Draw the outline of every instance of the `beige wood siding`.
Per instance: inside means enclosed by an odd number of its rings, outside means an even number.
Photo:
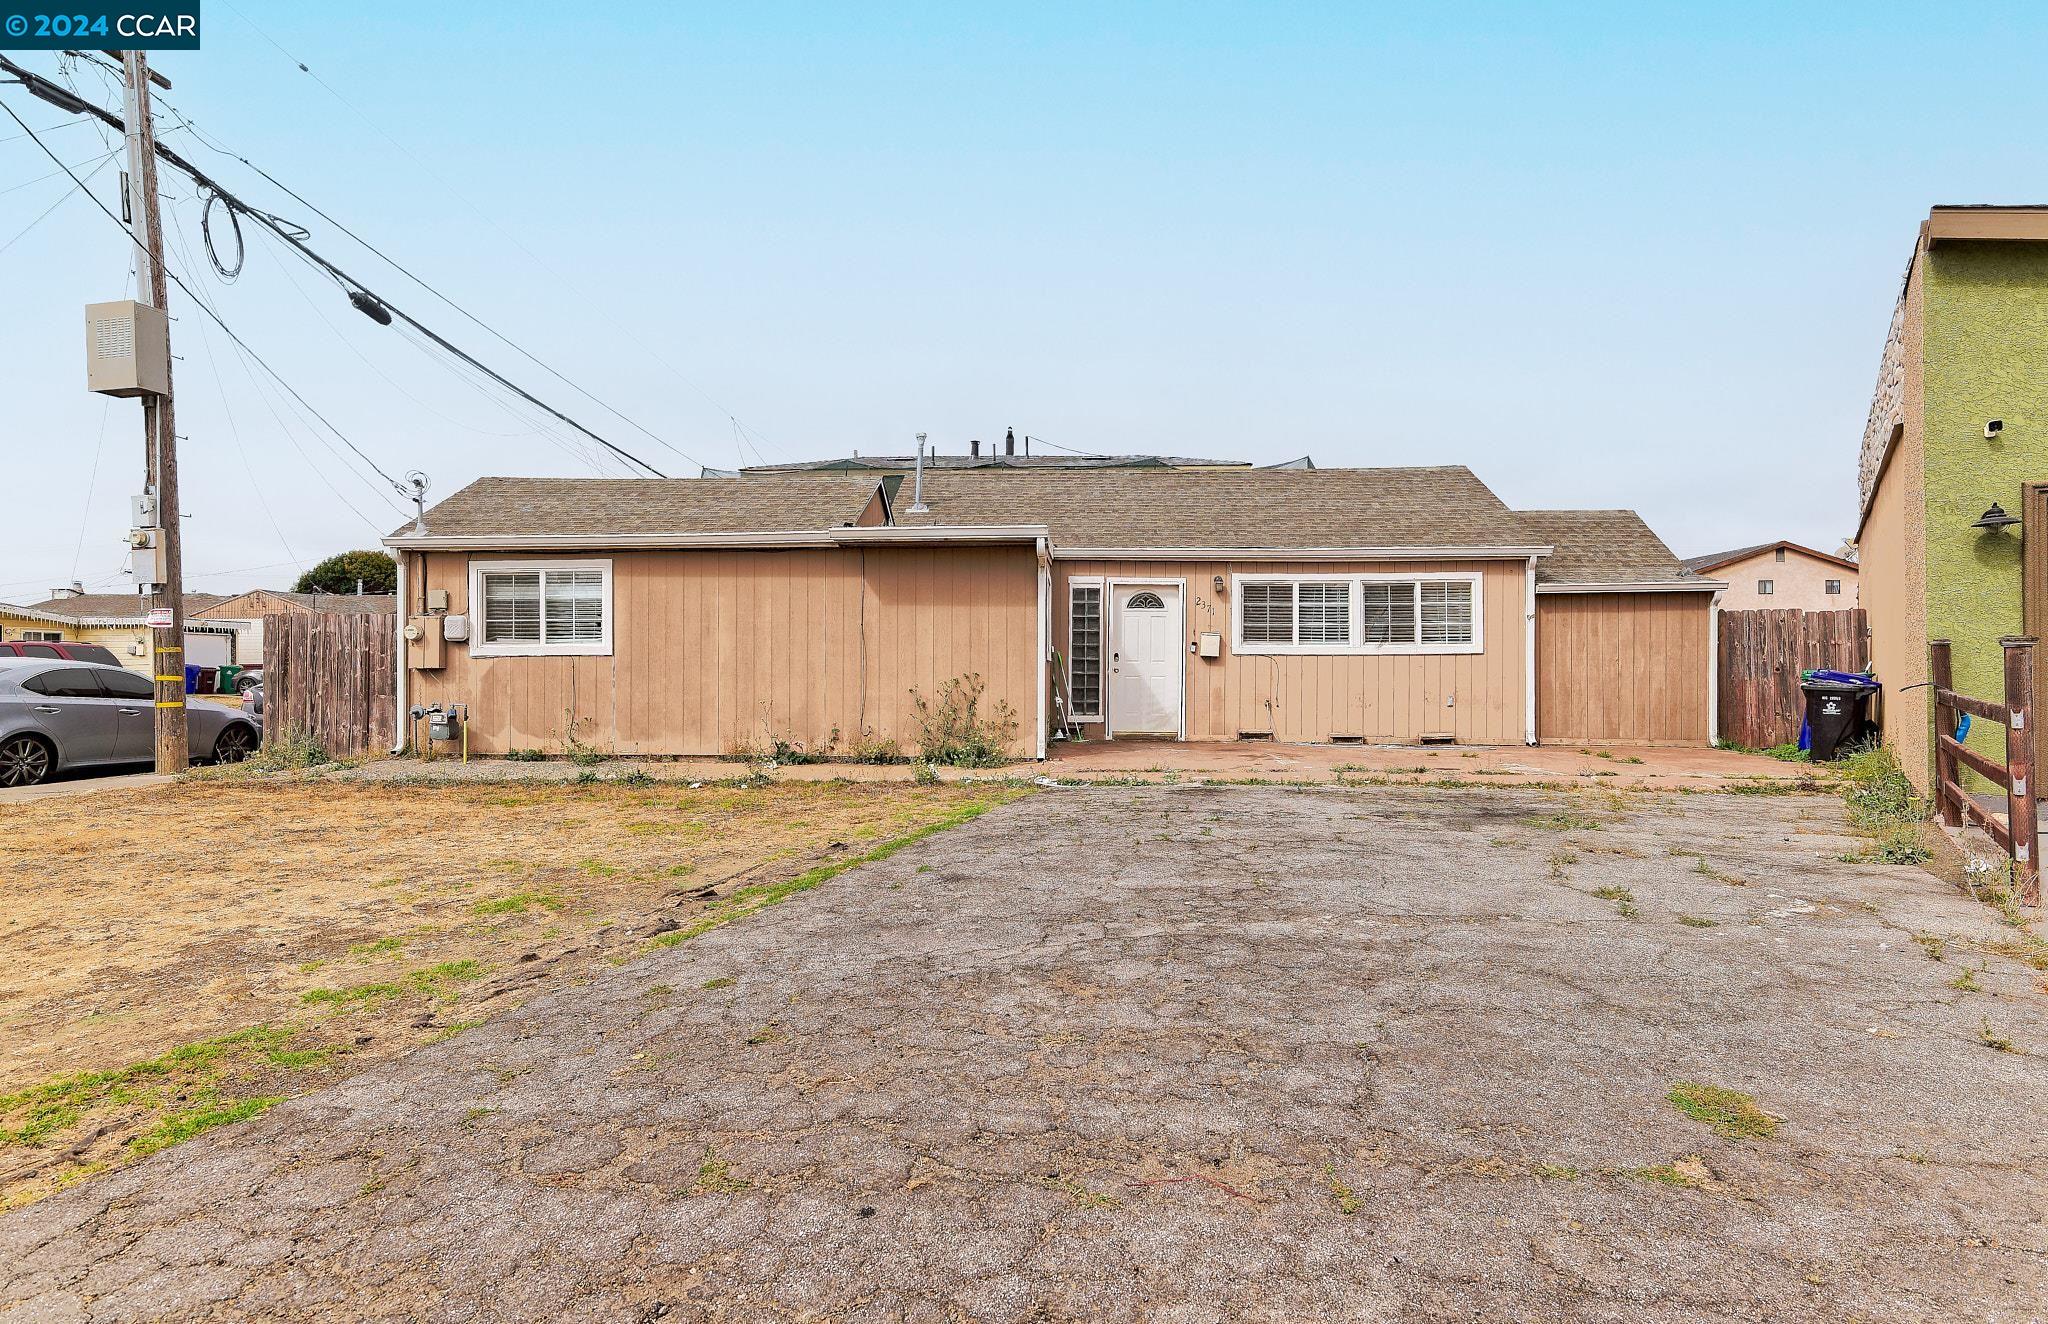
[[[917,735],[910,690],[931,694],[948,678],[977,672],[986,684],[985,708],[1006,701],[1018,718],[1016,753],[1028,755],[1035,749],[1038,697],[1036,680],[1037,590],[1035,548],[1004,546],[763,551],[641,551],[613,553],[613,650],[610,656],[472,657],[464,644],[450,644],[445,670],[412,672],[411,703],[466,702],[471,706],[471,748],[490,754],[521,747],[560,751],[569,732],[586,745],[623,754],[708,755],[782,738],[820,749],[836,729],[842,748],[864,731],[914,749]],[[413,559],[409,590],[415,612],[426,588],[448,590],[452,612],[469,613],[469,553],[434,553]],[[559,559],[491,554],[476,560]]]
[[[1449,732],[1467,744],[1521,744],[1524,740],[1524,602],[1526,561],[1304,562],[1236,561],[1059,561],[1055,563],[1053,644],[1066,656],[1071,582],[1075,577],[1185,580],[1187,641],[1213,629],[1223,636],[1220,658],[1186,657],[1186,732],[1188,740],[1235,740],[1243,733],[1268,732],[1277,741],[1317,743],[1349,738],[1383,742],[1412,740],[1424,733]],[[1482,653],[1456,655],[1237,655],[1233,649],[1229,588],[1234,575],[1447,572],[1481,573]],[[1086,724],[1084,734],[1100,738],[1102,724]],[[1213,587],[1219,574],[1227,585],[1221,595]],[[1105,641],[1105,687],[1110,645]]]
[[[1692,592],[1547,594],[1537,597],[1538,732],[1543,742],[1705,745],[1710,740],[1709,677],[1714,662],[1710,645],[1712,593]]]

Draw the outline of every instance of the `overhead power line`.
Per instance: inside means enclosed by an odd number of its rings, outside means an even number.
[[[700,463],[697,459],[596,395],[482,319],[478,315],[245,156],[215,142],[177,108],[158,98],[158,102],[203,146],[250,169],[306,209],[315,214],[436,299],[521,356],[647,438],[691,463]]]
[[[215,322],[232,341],[260,365],[297,401],[397,492],[410,496],[411,490],[394,478],[321,414],[227,324],[191,286],[166,264],[164,268],[166,276]],[[129,228],[67,167],[63,168],[74,184],[125,234]],[[63,167],[62,162],[41,139],[29,131],[32,138],[51,160]],[[28,126],[10,106],[0,101],[0,108],[26,131]],[[0,57],[0,64],[6,64],[4,57]]]
[[[525,401],[655,477],[667,477],[661,470],[524,389],[368,287],[306,244],[303,230],[244,201],[175,151],[158,142],[155,153],[242,216],[251,219],[290,245],[301,257],[349,289],[351,303],[374,320],[388,325],[395,316],[441,348]],[[65,109],[92,115],[125,134],[126,128],[120,117],[90,103],[0,55],[0,68],[18,79],[33,94]],[[10,107],[1,106],[60,168],[64,164]],[[207,313],[239,344],[244,344],[210,308]],[[95,197],[95,204],[118,225],[123,223]],[[409,490],[391,480],[395,489],[410,495]],[[181,287],[192,293],[182,280],[172,276]]]

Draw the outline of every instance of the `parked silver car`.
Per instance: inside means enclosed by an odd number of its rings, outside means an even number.
[[[154,752],[155,692],[150,679],[117,666],[62,660],[0,658],[0,788],[34,785],[60,769],[151,761]],[[187,709],[191,757],[196,761],[236,762],[249,756],[260,744],[260,725],[239,710],[199,699],[189,699]]]

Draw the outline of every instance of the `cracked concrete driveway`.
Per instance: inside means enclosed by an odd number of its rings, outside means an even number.
[[[1547,792],[1154,787],[1047,791],[727,928],[45,1201],[0,1221],[0,1319],[968,1319],[2033,1320],[2048,1310],[2048,996],[2010,946],[2014,931],[1919,870],[1850,864],[1839,805],[1818,796],[1565,797]],[[1779,1125],[1764,1138],[1724,1135],[1666,1101],[1680,1081],[1746,1091]]]

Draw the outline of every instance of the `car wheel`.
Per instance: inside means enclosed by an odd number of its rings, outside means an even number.
[[[0,742],[0,787],[21,787],[35,785],[45,780],[52,770],[54,759],[50,747],[34,736],[17,735]]]
[[[262,684],[262,679],[260,675],[246,674],[236,680],[237,692],[246,697],[254,689]]]
[[[216,763],[225,764],[237,763],[246,759],[254,752],[257,742],[256,733],[245,724],[235,723],[224,728],[217,737],[213,752],[213,758]]]

